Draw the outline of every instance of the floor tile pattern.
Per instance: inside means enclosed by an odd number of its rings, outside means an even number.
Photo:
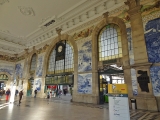
[[[13,104],[7,104],[5,108],[0,109],[0,120],[109,120],[109,113],[108,104],[100,105],[88,104],[82,103],[70,102],[70,99],[66,97],[68,96],[64,96],[60,98],[45,99],[37,98],[23,98],[22,102],[20,106],[18,106],[18,101],[17,101]],[[147,111],[143,110],[130,110],[130,114],[131,120],[160,120],[160,112]],[[0,105],[1,106],[3,102],[1,100]]]

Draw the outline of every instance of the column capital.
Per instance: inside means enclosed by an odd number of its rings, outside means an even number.
[[[58,39],[61,40],[61,33],[62,29],[60,28],[56,28],[56,31],[58,35]]]
[[[28,54],[29,49],[27,48],[28,49],[24,49],[25,53]]]
[[[141,13],[140,12],[142,5],[140,5],[140,0],[126,0],[128,1],[124,3],[129,7],[128,13],[129,15],[133,15],[137,13]]]
[[[103,12],[103,17],[107,19],[108,19],[109,15],[109,12],[105,12],[104,14]]]

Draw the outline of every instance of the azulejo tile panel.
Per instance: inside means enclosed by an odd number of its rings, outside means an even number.
[[[134,96],[138,95],[138,90],[137,83],[136,70],[135,69],[131,69],[131,73],[132,85],[133,94]]]
[[[36,78],[35,81],[34,85],[36,86],[34,86],[37,91],[40,91],[41,90],[42,78]]]
[[[11,75],[15,74],[14,73],[15,66],[10,66],[4,65],[0,65],[0,72],[5,72]]]
[[[152,63],[156,63],[160,62],[160,18],[158,18],[153,20],[152,20],[147,23],[146,22],[145,29],[145,38],[147,50],[148,56],[148,61]]]
[[[23,74],[24,62],[20,62],[22,63],[17,63],[15,67],[15,71],[16,77],[21,78],[23,77]]]
[[[129,54],[130,64],[133,65],[134,63],[134,57],[133,46],[131,34],[131,28],[128,28],[126,29],[127,33],[128,46]]]
[[[91,71],[92,69],[92,47],[91,40],[83,40],[85,41],[81,40],[83,41],[77,42],[78,46],[77,44],[78,48],[78,72],[80,72]]]
[[[79,74],[78,77],[78,93],[87,94],[92,94],[92,74],[90,73],[86,74]]]
[[[38,77],[42,77],[43,69],[44,56],[38,56],[38,60],[37,64],[36,75]]]
[[[152,84],[153,92],[155,96],[160,96],[160,66],[154,66],[150,68],[150,73]]]

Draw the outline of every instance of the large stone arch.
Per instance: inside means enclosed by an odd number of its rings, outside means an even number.
[[[97,103],[99,103],[99,99],[98,76],[98,47],[97,49],[98,45],[98,36],[101,29],[106,25],[110,23],[118,25],[121,33],[122,49],[122,53],[123,57],[121,62],[122,62],[124,73],[124,75],[125,83],[129,85],[128,86],[129,95],[133,96],[132,95],[132,89],[131,80],[130,69],[129,71],[130,67],[129,60],[128,43],[127,38],[126,26],[122,19],[117,17],[110,17],[106,16],[108,17],[104,17],[95,27],[92,34],[92,49],[95,51],[92,51],[92,74],[93,86],[94,90],[93,88],[93,94],[95,94],[97,98]]]
[[[28,69],[27,69],[28,77],[29,77],[28,79],[31,77],[31,74],[30,75],[31,61],[32,61],[32,58],[35,53],[37,55],[37,58],[38,58],[38,53],[37,52],[36,49],[33,49],[30,54],[28,55]],[[33,76],[35,76],[35,72]],[[37,65],[37,62],[36,62],[36,65]],[[35,71],[36,72],[36,71]]]
[[[78,89],[77,88],[77,81],[78,67],[78,50],[77,45],[75,41],[72,36],[65,34],[64,34],[59,37],[57,36],[51,43],[46,52],[44,60],[44,64],[43,69],[44,67],[43,73],[43,77],[44,79],[47,73],[48,67],[49,61],[48,63],[50,55],[53,49],[56,44],[57,43],[62,40],[66,40],[70,42],[71,46],[73,47],[74,59],[74,90]]]
[[[9,87],[10,89],[10,84],[13,80],[13,75],[11,75],[7,72],[0,72],[0,74],[6,74],[8,77],[8,81],[4,81],[6,85],[7,90]]]

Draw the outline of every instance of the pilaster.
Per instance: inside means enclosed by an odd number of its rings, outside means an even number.
[[[133,43],[134,55],[135,64],[140,63],[146,63],[148,62],[148,58],[146,48],[145,40],[144,36],[144,32],[142,18],[140,10],[142,6],[140,4],[140,0],[126,0],[128,1],[124,3],[129,6],[129,8],[128,13],[130,17],[130,21],[132,30],[132,39]]]

